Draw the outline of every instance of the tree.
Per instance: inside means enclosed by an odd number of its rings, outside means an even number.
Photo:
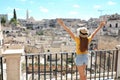
[[[16,14],[16,10],[14,8],[13,14],[13,18],[11,18],[10,23],[11,24],[14,26],[16,26],[18,23]]]
[[[16,21],[13,17],[12,19],[11,17],[10,24],[12,24],[16,26],[17,24],[17,19]]]
[[[3,16],[1,19],[1,23],[4,27],[5,26],[6,20]]]
[[[14,10],[13,14],[14,13],[13,17],[16,21],[17,19],[16,12],[15,8]]]

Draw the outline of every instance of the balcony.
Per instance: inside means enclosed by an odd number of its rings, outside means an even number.
[[[74,57],[77,55],[74,53],[36,53],[32,54],[8,54],[0,57],[0,71],[1,75],[0,76],[0,80],[79,80],[79,75],[78,71],[74,62]],[[120,71],[118,67],[120,67],[119,64],[120,59],[117,57],[120,57],[119,51],[120,51],[119,49],[114,49],[116,50],[108,50],[92,51],[88,51],[90,52],[89,57],[89,62],[87,68],[86,66],[86,71],[87,79],[90,80],[115,80],[119,78],[120,76]]]

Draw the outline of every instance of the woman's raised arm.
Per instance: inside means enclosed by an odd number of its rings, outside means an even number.
[[[64,23],[61,19],[57,19],[57,21],[59,24],[60,25],[68,32],[71,37],[71,38],[75,40],[75,36],[72,32]]]
[[[105,21],[102,21],[95,31],[91,34],[91,38],[93,38],[96,34],[106,23]]]

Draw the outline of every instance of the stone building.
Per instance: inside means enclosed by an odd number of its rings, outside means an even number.
[[[119,35],[120,27],[120,15],[116,14],[112,14],[114,15],[111,15],[108,19],[106,26],[104,28],[104,33],[105,31],[107,35],[114,36],[118,36]]]

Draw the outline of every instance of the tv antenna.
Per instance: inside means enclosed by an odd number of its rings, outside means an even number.
[[[104,10],[98,10],[99,13],[100,11],[100,16],[101,16]]]

